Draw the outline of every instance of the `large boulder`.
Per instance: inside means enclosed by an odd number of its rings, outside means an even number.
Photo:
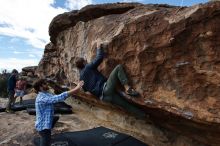
[[[36,74],[36,69],[37,71],[38,66],[30,66],[22,68],[22,70],[19,76],[24,78],[27,82],[27,88],[30,89],[31,89],[34,83],[38,78]]]
[[[197,5],[190,7],[176,7],[165,5],[144,5],[135,3],[133,4],[115,4],[93,5],[88,6],[78,11],[61,14],[54,18],[50,25],[49,33],[52,41],[45,48],[44,55],[38,67],[37,72],[38,76],[44,76],[53,77],[67,85],[78,80],[79,75],[74,63],[76,57],[83,57],[90,61],[94,58],[96,51],[96,41],[109,41],[108,55],[100,67],[101,72],[105,75],[108,76],[113,68],[118,64],[123,64],[132,84],[140,93],[142,98],[131,101],[146,109],[154,121],[162,126],[179,132],[200,141],[210,145],[220,145],[220,85],[220,6],[220,2],[210,2],[210,3]]]

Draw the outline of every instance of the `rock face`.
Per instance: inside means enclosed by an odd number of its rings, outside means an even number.
[[[220,2],[211,2],[206,4],[189,7],[176,7],[165,5],[144,5],[135,3],[127,4],[111,4],[88,6],[80,10],[62,14],[54,18],[50,25],[49,32],[52,41],[45,48],[44,55],[38,67],[37,72],[39,76],[44,76],[53,77],[57,80],[67,85],[78,80],[78,72],[74,65],[75,57],[83,57],[90,61],[95,56],[96,50],[96,43],[98,40],[110,42],[108,49],[108,55],[100,67],[100,69],[104,75],[108,76],[113,68],[118,64],[123,64],[132,84],[141,94],[142,99],[133,99],[133,102],[145,108],[148,113],[156,123],[163,127],[171,129],[204,143],[210,145],[220,145],[220,44]]]
[[[38,66],[29,66],[27,67],[22,68],[22,70],[21,74],[25,76],[33,77],[37,75],[35,73]]]
[[[33,87],[34,82],[38,79],[38,77],[36,73],[36,68],[37,70],[38,66],[30,66],[22,68],[22,70],[19,75],[19,77],[21,77],[26,80],[27,83],[26,88],[26,94],[29,93],[33,92],[34,90],[32,89]],[[23,99],[25,99],[24,97]]]

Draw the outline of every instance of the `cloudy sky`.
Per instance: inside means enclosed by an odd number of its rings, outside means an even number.
[[[28,66],[38,65],[43,53],[44,47],[49,41],[48,27],[52,19],[57,15],[61,13],[69,11],[75,9],[80,9],[86,5],[91,4],[109,3],[120,2],[139,2],[147,4],[148,3],[164,3],[172,5],[189,6],[200,3],[204,3],[209,0],[104,0],[41,0],[0,0],[0,71],[3,69],[11,70],[11,69],[15,68],[21,71],[21,68]]]

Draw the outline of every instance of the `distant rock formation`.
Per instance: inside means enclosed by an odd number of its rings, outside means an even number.
[[[36,76],[36,70],[38,66],[30,66],[22,68],[22,70],[21,75],[33,77]]]
[[[134,86],[141,94],[144,100],[138,99],[132,101],[144,108],[157,123],[166,128],[171,129],[195,139],[206,144],[215,146],[220,145],[220,32],[220,2],[209,2],[211,3],[197,5],[190,7],[177,7],[165,5],[146,5],[135,3],[128,4],[126,3],[95,5],[87,6],[78,11],[73,11],[56,16],[52,21],[49,28],[49,32],[51,41],[45,48],[44,55],[37,69],[37,75],[51,77],[67,85],[78,80],[78,72],[74,65],[75,57],[84,57],[89,61],[95,56],[96,50],[96,43],[98,40],[111,42],[108,49],[108,56],[101,65],[100,69],[107,77],[116,64],[123,64]]]
[[[38,78],[37,73],[36,75],[36,71],[38,67],[39,66],[30,66],[22,68],[22,70],[19,75],[21,77],[25,78],[27,82],[27,88],[30,88],[28,89],[32,88],[32,87],[34,83],[34,80],[35,82]]]

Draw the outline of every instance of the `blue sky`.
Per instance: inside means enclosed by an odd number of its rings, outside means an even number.
[[[114,3],[117,2],[138,2],[146,4],[150,3],[155,4],[166,4],[182,6],[189,6],[200,3],[204,3],[209,0],[104,0],[41,0],[0,0],[0,71],[3,69],[11,70],[15,68],[21,71],[21,68],[28,66],[37,65],[43,55],[44,47],[49,41],[48,28],[49,24],[54,17],[59,14],[65,12],[75,9],[79,9],[88,4]]]

